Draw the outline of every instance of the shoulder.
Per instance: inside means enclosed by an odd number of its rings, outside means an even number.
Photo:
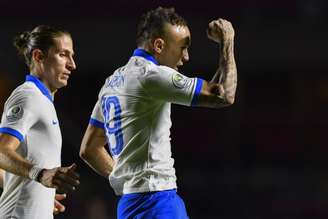
[[[176,70],[167,66],[162,65],[158,65],[158,67],[157,65],[158,71],[172,73],[178,73]]]
[[[36,102],[40,95],[38,95],[38,93],[34,86],[31,84],[26,82],[16,88],[11,94],[7,100],[6,104],[10,106],[13,105],[22,105],[26,106],[29,105],[34,106],[32,105],[37,105]]]
[[[150,78],[156,78],[161,80],[165,80],[174,81],[183,79],[188,78],[174,69],[167,66],[161,65],[157,65],[159,66],[152,66],[152,68],[148,71],[147,76]]]
[[[174,69],[167,66],[161,65],[153,65],[149,72],[151,74],[158,74],[163,77],[170,77],[170,78],[174,76],[175,75],[183,75]]]

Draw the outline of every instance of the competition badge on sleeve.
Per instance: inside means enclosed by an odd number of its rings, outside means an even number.
[[[172,81],[175,87],[179,88],[180,89],[186,88],[190,86],[192,82],[192,79],[186,77],[179,73],[176,73],[172,75]]]
[[[10,122],[16,121],[22,118],[24,112],[22,107],[18,105],[16,106],[14,106],[9,109],[6,116],[7,120]]]

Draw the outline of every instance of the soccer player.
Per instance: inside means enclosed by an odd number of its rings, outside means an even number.
[[[237,73],[233,50],[234,46],[234,30],[230,22],[223,19],[218,19],[210,22],[207,33],[209,38],[220,44],[220,56],[218,69],[210,83],[199,78],[189,78],[178,72],[178,67],[182,65],[189,60],[188,48],[191,42],[191,35],[185,20],[172,9],[159,7],[144,14],[139,24],[137,34],[137,48],[126,65],[119,68],[108,78],[100,91],[98,100],[93,110],[92,115],[81,145],[80,156],[97,172],[108,179],[116,194],[121,196],[118,204],[117,215],[119,219],[134,218],[145,218],[160,219],[164,218],[177,219],[188,218],[184,203],[176,192],[177,188],[175,170],[173,166],[174,161],[171,155],[170,133],[171,121],[170,115],[171,103],[192,106],[201,106],[219,108],[233,104],[237,85]],[[109,146],[110,155],[105,148],[106,142]]]
[[[47,26],[41,25],[29,32],[25,32],[15,38],[14,43],[21,55],[23,55],[30,72],[26,77],[26,81],[15,89],[7,100],[5,104],[0,126],[0,168],[5,170],[3,186],[3,192],[0,198],[0,218],[35,219],[52,219],[56,189],[59,193],[65,193],[76,189],[79,184],[79,177],[77,173],[75,163],[68,167],[61,167],[61,150],[62,140],[59,123],[53,101],[55,92],[60,88],[66,86],[71,73],[76,67],[73,57],[74,53],[72,38],[68,32]]]

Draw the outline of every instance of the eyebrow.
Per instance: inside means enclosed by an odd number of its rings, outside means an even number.
[[[73,57],[75,55],[74,51],[71,51],[67,49],[63,49],[59,51],[62,52],[63,52],[71,54]]]

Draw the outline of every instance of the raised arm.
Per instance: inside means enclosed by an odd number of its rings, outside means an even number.
[[[219,44],[219,65],[217,70],[211,81],[209,82],[204,81],[199,98],[198,105],[202,106],[219,108],[230,105],[234,103],[237,84],[237,70],[235,61],[234,56],[234,30],[231,23],[228,21],[223,19],[219,19],[213,21],[209,23],[209,27],[207,32],[209,39],[213,40]]]
[[[106,137],[103,129],[89,124],[83,138],[80,150],[80,157],[93,169],[99,174],[107,178],[111,172],[113,168],[115,162],[105,149],[106,141]]]

